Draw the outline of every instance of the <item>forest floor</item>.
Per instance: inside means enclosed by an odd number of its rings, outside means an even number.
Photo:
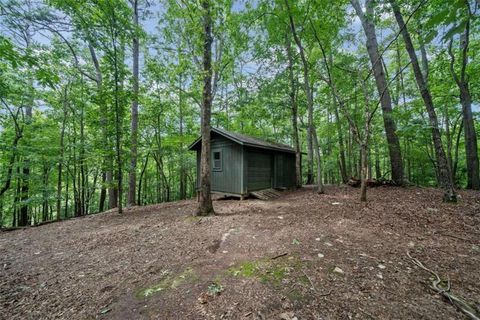
[[[113,211],[27,229],[0,233],[0,319],[296,319],[445,319],[464,319],[463,314],[429,288],[430,275],[414,265],[408,257],[407,252],[451,282],[453,293],[478,306],[480,301],[480,192],[461,191],[458,205],[441,203],[442,192],[437,189],[381,187],[369,190],[367,206],[358,201],[358,188],[328,186],[324,195],[317,195],[309,188],[283,193],[281,198],[272,201],[248,200],[216,200],[213,204],[218,215],[204,218],[191,217],[197,202],[191,200],[127,209],[122,216]]]

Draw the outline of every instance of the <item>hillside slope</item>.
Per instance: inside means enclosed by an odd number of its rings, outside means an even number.
[[[463,315],[428,288],[429,274],[415,267],[407,256],[407,251],[444,277],[449,277],[454,292],[471,302],[480,302],[480,192],[462,192],[459,204],[442,204],[442,191],[431,189],[384,187],[369,190],[369,201],[367,206],[357,201],[357,189],[346,187],[327,187],[326,195],[316,195],[309,188],[285,194],[278,200],[266,202],[255,200],[216,200],[214,204],[218,216],[200,218],[191,217],[197,202],[185,201],[129,209],[122,215],[112,212],[16,231],[0,233],[0,318],[11,319],[200,319],[204,318],[245,319],[344,319],[413,319],[461,319]]]

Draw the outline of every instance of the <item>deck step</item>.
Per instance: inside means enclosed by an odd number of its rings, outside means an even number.
[[[263,190],[257,190],[259,191],[250,192],[251,194],[252,195],[261,200],[269,200],[277,198],[281,196],[281,194],[279,191],[272,189],[265,189]]]

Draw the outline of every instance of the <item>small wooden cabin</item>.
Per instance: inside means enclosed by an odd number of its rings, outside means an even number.
[[[295,186],[295,150],[287,145],[269,142],[256,138],[215,128],[211,128],[211,187],[212,193],[237,196],[242,198],[254,191],[273,188],[289,188]],[[196,159],[197,173],[196,177],[197,189],[200,184],[200,160],[202,139],[200,137],[189,146],[189,150],[196,150]]]

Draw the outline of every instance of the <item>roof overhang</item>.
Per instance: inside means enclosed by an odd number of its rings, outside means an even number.
[[[267,150],[272,150],[286,153],[290,153],[295,154],[295,152],[293,149],[291,150],[279,147],[271,146],[263,146],[258,144],[245,142],[232,135],[227,132],[222,131],[215,128],[211,128],[211,133],[213,132],[239,144],[243,146],[262,149]],[[188,150],[197,150],[202,140],[201,136],[198,138],[192,143],[188,146]]]

